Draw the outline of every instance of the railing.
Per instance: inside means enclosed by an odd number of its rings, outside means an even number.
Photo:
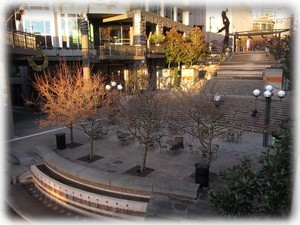
[[[36,49],[36,42],[35,35],[29,33],[21,32],[16,30],[10,29],[8,29],[6,33],[6,44],[10,46],[15,47],[27,48]]]
[[[122,45],[102,45],[104,46],[100,46],[100,56],[109,55],[117,55],[134,56],[144,56],[146,51],[146,46],[140,46]]]
[[[101,57],[109,55],[114,56],[145,56],[146,53],[155,54],[163,54],[163,46],[149,46],[149,49],[145,46],[121,45],[110,44],[106,44],[99,47],[98,54],[96,49],[90,49],[90,54],[94,57],[99,54]],[[6,44],[10,46],[15,47],[27,48],[36,49],[36,36],[33,34],[19,31],[11,29],[8,29],[6,33]],[[45,50],[48,56],[82,56],[82,49],[78,48],[72,49],[74,48],[61,49],[63,48],[54,48],[48,49],[46,48]]]
[[[123,45],[102,45],[104,46],[100,46],[100,56],[109,55],[116,55],[135,56],[144,56],[146,52],[147,53],[158,54],[163,54],[163,46],[151,46],[148,48],[145,47],[147,46],[141,46]]]

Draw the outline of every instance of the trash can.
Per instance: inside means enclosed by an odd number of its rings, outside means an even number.
[[[196,163],[195,166],[195,183],[200,184],[200,188],[207,187],[208,187],[209,181],[209,167],[204,165],[200,163]]]
[[[59,133],[55,134],[56,136],[56,141],[57,149],[60,149],[61,150],[66,148],[66,144],[65,133]]]

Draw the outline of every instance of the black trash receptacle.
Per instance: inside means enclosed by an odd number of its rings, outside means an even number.
[[[195,183],[200,184],[200,186],[201,188],[206,187],[208,187],[209,181],[209,167],[199,163],[196,163],[195,166]]]
[[[66,148],[66,144],[65,133],[56,133],[58,134],[54,134],[56,135],[56,139],[57,149],[60,149],[61,150]]]

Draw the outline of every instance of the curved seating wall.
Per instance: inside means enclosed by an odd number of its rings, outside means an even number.
[[[74,190],[74,187],[60,183],[56,180],[51,178],[41,171],[35,166],[32,167],[33,178],[36,185],[41,191],[50,197],[54,197],[63,204],[66,200],[69,207],[79,209],[91,214],[102,214],[110,215],[114,217],[127,217],[127,215],[135,216],[139,217],[144,215],[146,211],[147,202],[143,201],[133,201],[129,199],[135,197],[150,199],[151,195],[160,195],[171,196],[183,199],[196,199],[198,194],[199,184],[188,183],[177,181],[171,179],[155,178],[140,177],[123,174],[115,174],[83,166],[70,161],[63,158],[47,147],[43,146],[35,146],[36,152],[42,157],[47,167],[56,173],[65,178],[81,184],[102,190],[108,191],[111,193],[124,195],[129,197],[124,200],[117,197],[112,200],[108,196],[96,194],[82,190]],[[99,203],[100,199],[107,204]],[[106,201],[113,204],[108,205]],[[102,207],[107,208],[103,211]],[[52,195],[55,189],[55,195]],[[97,208],[97,204],[101,209]],[[76,198],[76,201],[71,200]],[[95,203],[97,210],[95,210]]]
[[[35,185],[43,194],[59,203],[64,206],[78,212],[94,216],[101,216],[117,218],[122,218],[139,219],[144,218],[149,199],[145,198],[141,198],[137,200],[124,197],[123,198],[117,197],[112,197],[112,195],[101,195],[97,193],[70,186],[63,183],[52,178],[46,174],[41,171],[38,166],[32,165],[31,167],[32,175]]]

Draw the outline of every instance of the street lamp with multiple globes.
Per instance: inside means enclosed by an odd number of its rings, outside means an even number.
[[[265,122],[265,130],[263,134],[263,147],[268,147],[268,141],[269,135],[268,128],[270,120],[270,119],[271,99],[274,94],[273,91],[273,87],[272,85],[268,85],[264,88],[266,89],[263,94],[266,100],[265,111],[264,124]],[[280,99],[282,102],[282,98],[284,98],[286,94],[283,90],[280,90],[277,95]],[[260,96],[260,91],[259,89],[255,89],[253,92],[254,97],[256,98]]]
[[[108,83],[105,87],[106,90],[109,91],[113,89],[117,89],[118,91],[122,91],[123,90],[123,86],[120,84],[118,84],[114,81],[112,81],[110,86]]]

